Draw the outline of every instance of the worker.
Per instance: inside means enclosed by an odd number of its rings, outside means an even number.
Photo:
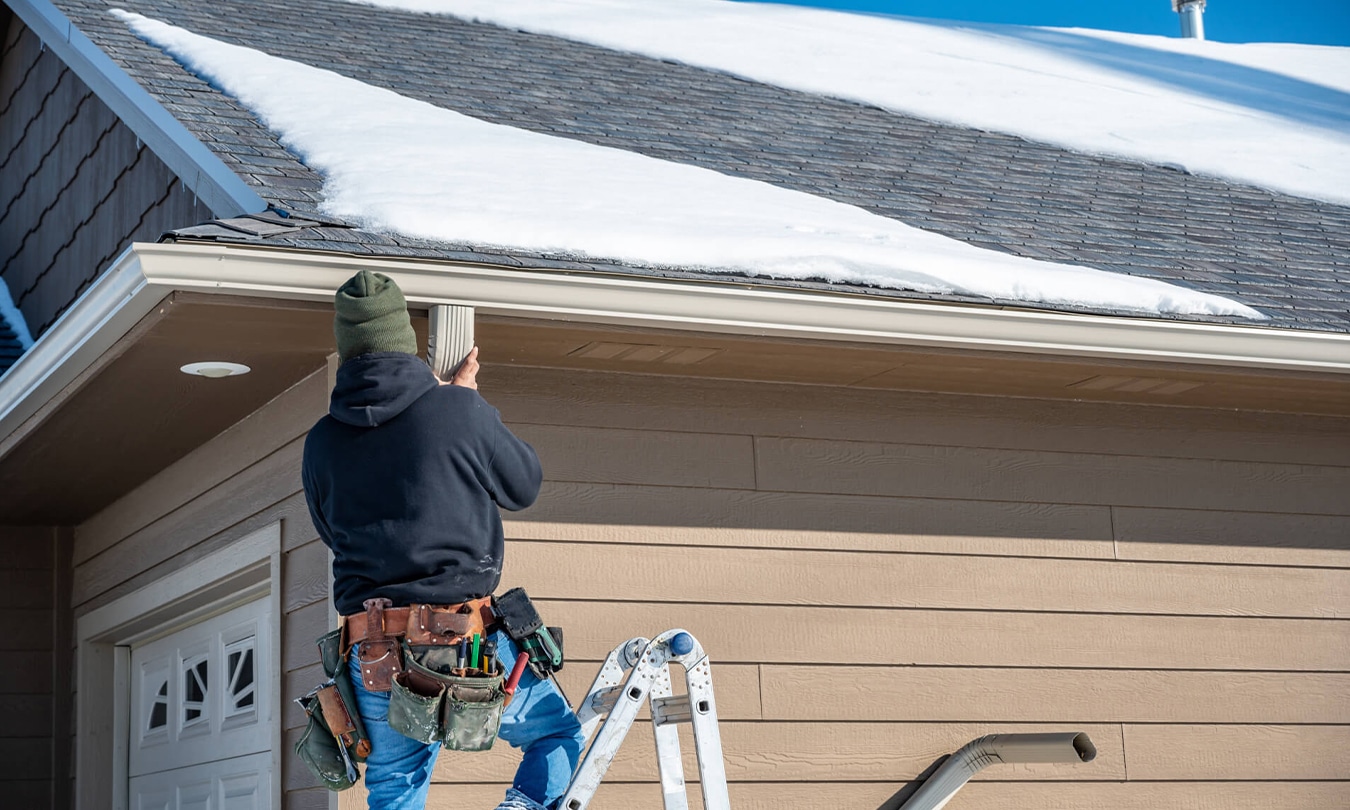
[[[371,810],[422,810],[441,742],[420,742],[391,728],[391,693],[411,684],[407,670],[419,664],[443,674],[466,638],[481,633],[485,649],[495,648],[496,667],[512,668],[518,648],[493,619],[489,600],[499,581],[505,552],[499,507],[513,511],[528,507],[537,497],[543,474],[534,450],[502,424],[498,412],[477,393],[478,353],[476,346],[447,383],[439,380],[421,359],[402,290],[384,274],[362,270],[335,292],[335,336],[340,363],[328,413],[316,423],[305,441],[302,476],[307,503],[318,533],[333,554],[333,602],[343,621],[357,709],[371,743],[365,774]],[[499,810],[550,810],[565,790],[585,743],[577,719],[554,682],[526,671],[500,718],[499,738],[523,751],[523,760]],[[472,754],[461,754],[452,767],[456,780],[475,781]]]

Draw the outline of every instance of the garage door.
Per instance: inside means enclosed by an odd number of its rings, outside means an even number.
[[[269,604],[265,598],[229,611],[132,649],[128,768],[129,807],[141,810],[270,810],[272,770],[272,719],[275,712],[267,684],[272,677]]]

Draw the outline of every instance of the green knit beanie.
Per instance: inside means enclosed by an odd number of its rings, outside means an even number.
[[[417,339],[411,324],[404,295],[395,282],[383,274],[362,269],[338,289],[335,295],[335,311],[334,329],[339,356],[342,362],[360,355],[377,352],[401,352],[414,355],[418,353]]]

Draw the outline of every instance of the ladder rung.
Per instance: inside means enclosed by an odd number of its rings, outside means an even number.
[[[688,695],[678,695],[676,696],[652,698],[653,721],[656,726],[691,722],[693,716]],[[701,710],[702,713],[707,713],[708,709],[705,703]]]
[[[680,696],[657,698],[652,698],[652,717],[654,725],[659,726],[690,722],[692,717],[687,696]]]

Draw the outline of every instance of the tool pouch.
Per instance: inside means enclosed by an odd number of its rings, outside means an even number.
[[[471,676],[440,672],[425,666],[417,653],[404,647],[406,670],[393,679],[389,712],[390,728],[422,743],[441,741],[449,750],[482,751],[491,749],[499,731],[506,697],[503,688],[504,674]]]
[[[342,630],[334,630],[316,640],[324,673],[332,680],[342,704],[353,724],[354,743],[349,746],[349,751],[358,762],[362,762],[369,756],[371,745],[360,716],[350,676],[350,672],[342,652]]]
[[[370,753],[370,744],[358,711],[347,666],[342,654],[341,631],[333,631],[317,639],[322,666],[329,679],[296,701],[307,714],[307,724],[294,748],[296,754],[323,786],[334,792],[350,788],[360,779],[355,763],[364,761]]]
[[[352,787],[359,779],[359,773],[354,763],[354,756],[344,740],[354,738],[355,728],[351,714],[345,710],[335,686],[331,680],[296,701],[308,714],[307,724],[295,746],[295,753],[323,786],[332,791],[340,791]]]
[[[493,598],[493,611],[510,638],[529,656],[529,666],[536,676],[542,679],[563,668],[564,662],[561,640],[562,635],[561,628],[546,627],[524,588],[515,588]]]
[[[487,678],[473,678],[450,676],[451,681],[447,686],[442,706],[442,741],[447,749],[464,751],[480,751],[491,749],[499,731],[506,697],[502,688],[503,676],[498,675]]]

